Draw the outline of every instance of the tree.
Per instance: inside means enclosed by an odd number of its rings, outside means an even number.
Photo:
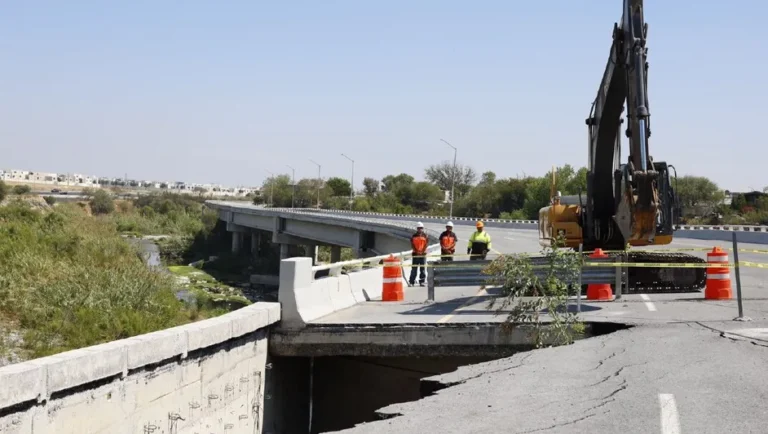
[[[108,214],[113,212],[115,207],[114,202],[111,196],[106,191],[102,190],[98,190],[94,192],[94,193],[90,201],[90,206],[92,214]]]
[[[369,197],[373,197],[379,192],[380,182],[374,178],[366,177],[363,181],[364,191],[365,195]]]
[[[352,192],[352,187],[349,181],[345,179],[337,177],[332,177],[327,180],[325,184],[330,190],[330,195],[333,196],[349,197]]]
[[[431,165],[425,169],[425,175],[426,179],[438,186],[441,190],[450,191],[453,181],[457,198],[466,195],[472,187],[476,178],[476,173],[471,167],[462,165],[457,163],[455,169],[452,162],[444,161],[438,164]]]
[[[6,183],[1,180],[0,181],[0,202],[1,202],[7,197],[8,193],[8,187]]]
[[[715,207],[721,203],[725,196],[724,192],[712,181],[705,177],[693,176],[689,175],[677,178],[676,190],[684,215],[700,215],[707,214],[713,211]]]
[[[255,198],[254,201],[264,202],[269,203],[271,197],[274,207],[291,207],[291,201],[293,189],[290,175],[279,175],[268,178],[262,184],[263,198]]]
[[[398,189],[409,186],[414,182],[414,177],[404,173],[397,175],[389,175],[384,177],[381,182],[382,184],[381,188],[382,192],[395,193]]]

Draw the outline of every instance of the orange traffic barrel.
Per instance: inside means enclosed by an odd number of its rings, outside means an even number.
[[[587,300],[599,301],[612,300],[613,295],[611,285],[608,283],[596,283],[594,284],[589,284],[587,288]],[[602,249],[598,248],[588,257],[593,258],[608,258],[609,256],[604,253]]]
[[[402,301],[404,298],[402,272],[400,259],[390,255],[388,258],[384,259],[382,297],[382,301]]]
[[[730,276],[730,271],[728,267],[728,254],[719,247],[714,247],[713,251],[707,253],[707,262],[714,265],[707,266],[705,294],[705,299],[712,299],[719,300],[732,298],[732,292]]]

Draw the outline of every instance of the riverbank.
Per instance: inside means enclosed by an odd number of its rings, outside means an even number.
[[[223,313],[219,308],[208,303],[178,301],[177,295],[179,284],[171,273],[157,273],[157,267],[148,267],[140,249],[125,240],[112,220],[92,217],[86,208],[77,204],[58,204],[52,208],[34,207],[22,201],[13,201],[0,208],[0,364],[29,359],[172,327]],[[158,266],[159,260],[156,250],[148,262]]]

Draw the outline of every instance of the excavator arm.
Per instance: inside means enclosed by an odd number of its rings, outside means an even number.
[[[649,153],[650,124],[648,107],[646,46],[647,26],[643,18],[643,0],[624,0],[622,21],[614,25],[613,38],[608,60],[598,92],[587,120],[589,136],[587,201],[583,214],[583,222],[585,247],[589,246],[613,249],[622,248],[628,243],[638,245],[665,244],[671,241],[671,226],[674,197],[665,163],[654,163]],[[621,164],[621,127],[625,103],[627,111],[627,136],[629,140],[629,155],[626,164]],[[655,240],[658,234],[669,236]]]

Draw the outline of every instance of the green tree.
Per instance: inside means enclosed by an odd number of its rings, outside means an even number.
[[[7,197],[8,193],[8,187],[6,183],[1,180],[0,181],[0,202],[1,202]]]
[[[374,178],[366,177],[363,181],[364,191],[365,195],[369,197],[373,197],[379,192],[380,186],[380,182]]]
[[[349,197],[352,192],[352,187],[349,181],[345,179],[338,177],[332,177],[327,180],[325,184],[328,189],[330,189],[330,196],[336,196]]]
[[[464,196],[469,192],[476,180],[476,173],[471,167],[462,165],[457,163],[455,169],[452,162],[444,161],[438,164],[431,165],[425,169],[425,178],[445,191],[450,191],[453,183],[455,189],[456,199]]]
[[[718,187],[716,183],[705,177],[689,175],[677,178],[676,189],[684,215],[701,215],[710,213],[718,205],[722,202],[725,196],[724,192]]]
[[[91,212],[94,214],[109,214],[113,212],[115,208],[114,202],[111,196],[106,191],[102,190],[96,190],[91,198],[90,203]]]

